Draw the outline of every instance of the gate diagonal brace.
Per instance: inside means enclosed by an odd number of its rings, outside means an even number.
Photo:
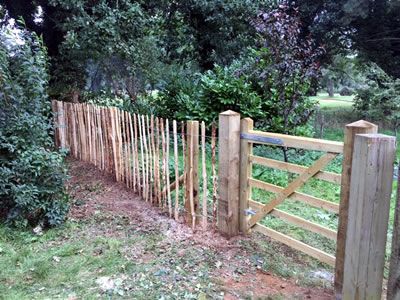
[[[266,215],[271,212],[274,208],[280,204],[288,197],[295,192],[295,190],[303,186],[309,179],[313,177],[322,169],[326,166],[335,158],[337,154],[331,153],[326,153],[313,164],[309,167],[295,179],[283,190],[278,194],[267,204],[262,207],[254,216],[250,218],[249,223],[249,228],[252,227]]]

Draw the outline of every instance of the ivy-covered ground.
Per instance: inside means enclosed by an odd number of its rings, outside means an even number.
[[[172,220],[140,199],[122,185],[114,182],[111,177],[102,174],[92,166],[81,162],[69,161],[71,175],[69,190],[73,197],[73,204],[68,222],[61,227],[37,233],[14,231],[0,225],[0,299],[196,299],[248,299],[252,298],[273,299],[331,299],[333,295],[332,288],[332,270],[309,257],[293,251],[283,245],[275,243],[260,235],[235,238],[228,241],[212,231],[194,233],[187,227]]]

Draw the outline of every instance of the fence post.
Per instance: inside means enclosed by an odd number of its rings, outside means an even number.
[[[349,206],[348,215],[346,249],[344,260],[343,289],[343,299],[381,299],[386,242],[393,176],[393,166],[395,154],[395,137],[378,134],[357,134],[354,139],[354,146],[352,163],[351,184],[349,194]]]
[[[245,213],[248,208],[248,203],[251,196],[251,190],[249,186],[249,177],[251,177],[252,171],[252,164],[249,159],[249,156],[252,154],[253,144],[246,140],[241,138],[240,145],[240,192],[239,223],[239,228],[240,232],[245,234],[249,231],[248,224],[249,216]],[[241,120],[241,124],[240,133],[247,133],[253,129],[253,120],[250,118],[246,118]]]
[[[342,168],[341,181],[340,206],[339,207],[339,219],[336,254],[335,271],[335,291],[337,299],[341,299],[343,282],[344,263],[344,259],[346,243],[346,238],[348,218],[350,182],[350,180],[352,165],[354,141],[356,134],[377,133],[378,127],[370,122],[361,120],[356,122],[346,125],[344,135],[344,144]]]
[[[240,146],[240,114],[230,110],[219,114],[219,188],[218,211],[218,228],[221,233],[230,237],[239,234],[239,168]]]
[[[400,168],[398,168],[397,173],[397,179],[398,183],[397,186],[397,196],[395,208],[395,218],[393,226],[393,232],[391,254],[390,265],[388,282],[387,287],[387,300],[395,300],[400,299]]]
[[[187,145],[185,161],[186,186],[185,189],[185,201],[186,221],[188,225],[193,226],[193,222],[197,222],[200,220],[195,216],[199,214],[199,189],[198,168],[199,146],[199,121],[188,121],[187,126],[186,145]],[[193,200],[193,205],[192,202],[192,198]]]

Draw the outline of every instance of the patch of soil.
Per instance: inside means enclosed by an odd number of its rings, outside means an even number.
[[[268,297],[266,296],[280,295],[288,299],[317,299],[326,300],[334,298],[332,292],[333,291],[321,289],[311,289],[298,286],[293,280],[288,280],[275,276],[270,273],[258,270],[254,273],[243,275],[236,279],[228,276],[224,277],[226,296],[224,297],[228,300],[233,299],[240,299],[244,295],[253,299],[258,299]]]
[[[241,241],[252,239],[249,237],[236,237],[229,240],[226,239],[210,228],[206,231],[200,230],[194,232],[181,221],[177,222],[169,217],[160,209],[143,200],[130,189],[120,182],[115,182],[114,177],[99,170],[94,165],[69,158],[68,162],[71,176],[66,186],[73,199],[73,204],[70,211],[70,218],[77,220],[91,219],[99,214],[106,214],[110,217],[123,217],[127,224],[134,224],[137,230],[145,232],[159,232],[163,234],[164,238],[158,247],[164,247],[167,252],[170,245],[177,242],[184,242],[189,246],[212,250],[219,254],[222,262],[212,272],[212,276],[220,287],[225,293],[225,299],[241,299],[248,297],[255,299],[263,298],[274,295],[280,295],[286,299],[334,299],[333,291],[328,289],[316,288],[311,289],[299,286],[294,280],[288,280],[255,268],[248,258],[252,254],[242,246]],[[117,233],[122,225],[108,229]],[[141,260],[146,261],[152,258],[144,256]],[[243,270],[238,274],[237,269]]]

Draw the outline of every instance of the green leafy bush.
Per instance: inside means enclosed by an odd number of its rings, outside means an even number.
[[[390,126],[396,131],[400,125],[400,79],[394,79],[389,76],[381,69],[373,64],[366,75],[367,79],[367,84],[363,87],[357,90],[356,96],[354,100],[354,107],[356,111],[360,113],[363,117],[373,121],[387,120],[390,122]]]
[[[167,84],[163,90],[153,97],[153,102],[157,115],[168,118],[175,118],[179,120],[195,119],[204,121],[209,124],[218,119],[218,114],[226,110],[233,110],[241,113],[243,117],[249,117],[258,118],[264,115],[261,110],[262,99],[259,96],[252,88],[246,77],[236,73],[237,69],[237,61],[230,66],[224,67],[216,65],[213,69],[202,74],[198,73],[192,76],[177,76]]]
[[[339,93],[341,97],[342,96],[350,96],[352,95],[354,91],[350,88],[345,86],[345,87],[342,88]]]
[[[64,154],[52,150],[53,143],[50,135],[52,131],[52,125],[50,121],[50,102],[47,96],[48,75],[47,70],[47,57],[41,41],[38,37],[23,30],[19,30],[17,36],[3,28],[0,32],[0,176],[0,214],[3,220],[11,224],[21,227],[40,224],[45,225],[57,225],[63,221],[68,211],[68,197],[64,189],[64,182],[66,178],[66,170],[64,164]]]

